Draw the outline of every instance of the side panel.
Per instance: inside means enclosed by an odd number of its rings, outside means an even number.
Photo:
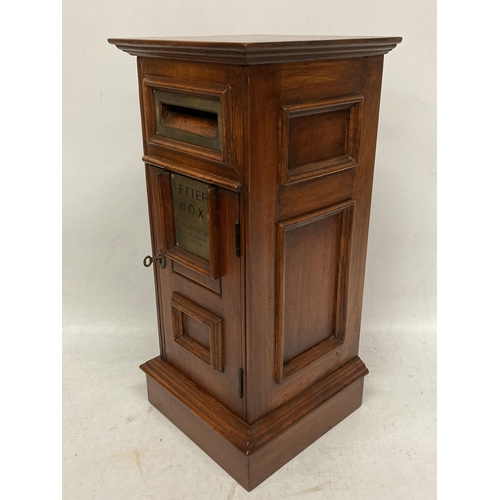
[[[248,411],[248,422],[252,423],[321,380],[358,354],[364,276],[383,56],[345,60],[267,65],[248,68],[249,96],[245,177],[248,189],[248,228],[245,252],[247,256],[246,279],[246,324]],[[322,216],[335,212],[339,206],[350,208],[341,215]],[[312,143],[320,144],[319,151],[312,147]]]

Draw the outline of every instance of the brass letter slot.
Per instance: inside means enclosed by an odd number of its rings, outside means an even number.
[[[155,133],[161,136],[222,152],[222,124],[221,113],[222,109],[221,100],[188,96],[172,92],[154,90],[155,118]]]

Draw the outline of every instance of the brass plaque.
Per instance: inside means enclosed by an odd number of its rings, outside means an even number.
[[[209,184],[176,174],[171,174],[171,183],[175,230],[175,238],[176,246],[208,261],[210,259],[208,215],[207,193]]]

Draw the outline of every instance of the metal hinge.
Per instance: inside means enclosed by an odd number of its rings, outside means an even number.
[[[240,223],[239,221],[235,223],[235,252],[237,257],[240,257],[241,253],[241,236]]]
[[[244,371],[241,367],[238,371],[238,396],[239,398],[243,398],[243,394],[244,378]]]

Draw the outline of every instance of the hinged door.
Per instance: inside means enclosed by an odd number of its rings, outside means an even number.
[[[146,171],[155,273],[161,357],[202,389],[239,415],[243,414],[242,383],[242,330],[243,320],[241,294],[241,263],[239,239],[239,194],[228,189],[146,164]]]

